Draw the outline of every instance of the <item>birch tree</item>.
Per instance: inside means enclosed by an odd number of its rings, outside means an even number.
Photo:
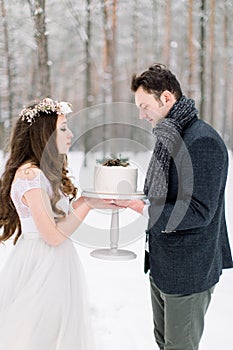
[[[87,39],[85,42],[85,46],[86,66],[86,72],[85,87],[86,103],[86,107],[88,107],[92,105],[93,101],[93,96],[92,87],[91,80],[92,82],[91,71],[91,57],[90,53],[91,47],[91,38],[92,40],[91,33],[91,1],[87,0],[86,9],[87,16],[86,17],[86,29]]]
[[[206,45],[206,0],[201,0],[200,11],[200,62],[200,69],[199,67],[200,75],[200,80],[199,78],[200,84],[200,95],[201,93],[200,102],[200,109],[199,107],[200,113],[200,118],[204,118],[204,109],[206,97],[205,94],[206,93],[205,88],[205,65]]]
[[[138,68],[139,49],[139,36],[138,15],[138,0],[135,0],[134,3],[133,7],[132,22],[132,42],[133,60],[133,69],[136,73],[137,72],[139,67]]]
[[[224,138],[228,143],[232,150],[233,148],[233,99],[232,95],[233,91],[233,67],[232,56],[230,61],[228,52],[231,52],[232,44],[230,41],[231,36],[228,34],[232,32],[231,31],[232,23],[230,19],[230,16],[232,12],[226,1],[224,4],[223,15],[224,19],[223,20],[223,79],[224,83],[223,96],[223,111],[221,131]]]
[[[6,8],[4,0],[1,0],[1,13],[3,26],[4,42],[4,50],[6,66],[6,83],[7,81],[6,88],[6,99],[5,104],[7,112],[6,119],[8,119],[10,124],[13,117],[13,101],[14,97],[13,90],[13,58],[10,51],[10,42],[9,35],[8,20]]]
[[[86,0],[85,9],[84,23],[83,24],[81,12],[78,8],[74,6],[71,0],[66,0],[65,2],[70,13],[75,23],[75,28],[78,34],[78,40],[77,44],[83,46],[85,54],[85,59],[84,57],[85,64],[84,75],[85,73],[84,82],[84,97],[85,95],[83,106],[85,108],[91,106],[93,102],[92,81],[92,77],[91,70],[92,66],[91,47],[92,42],[91,25],[92,27],[91,18],[91,0]]]
[[[170,50],[171,36],[171,23],[172,19],[171,14],[171,0],[165,0],[165,36],[163,53],[163,57],[165,64],[169,66],[170,62],[170,58],[171,54]]]
[[[210,109],[210,122],[213,126],[215,122],[214,120],[215,102],[215,0],[211,0],[210,3],[210,19],[209,40],[209,59],[210,79],[210,105],[209,103]]]
[[[188,94],[190,97],[194,97],[193,95],[195,83],[194,78],[194,71],[195,63],[194,54],[193,35],[194,35],[193,30],[193,0],[189,0],[188,11],[188,45],[189,59],[189,63],[188,82]]]
[[[46,29],[46,23],[45,21],[46,17],[45,10],[45,6],[46,0],[28,0],[33,20],[34,21],[35,31],[34,35],[37,47],[38,72],[38,94],[37,92],[39,98],[49,96],[51,95],[50,69],[49,63],[48,52],[48,41],[47,39],[48,33]]]
[[[104,102],[112,102],[115,98],[116,94],[115,87],[115,59],[116,51],[115,53],[116,43],[116,28],[117,22],[116,18],[117,0],[102,0],[103,12],[103,28],[104,32],[103,61],[103,69],[104,73],[103,86],[103,98]]]
[[[159,61],[168,65],[181,80],[183,87],[191,97],[198,98],[200,117],[215,125],[220,132],[232,140],[233,128],[232,115],[233,111],[233,58],[232,54],[233,10],[232,0],[217,1],[213,0],[186,1],[156,0],[146,0],[142,2],[138,0],[64,0],[59,2],[55,0],[30,0],[17,2],[0,0],[0,12],[1,16],[0,27],[0,52],[2,59],[0,63],[1,86],[0,107],[3,116],[8,118],[9,111],[13,108],[12,115],[25,103],[33,98],[48,95],[69,99],[77,109],[91,106],[96,103],[117,101],[132,102],[133,98],[129,86],[132,73],[142,71],[155,61]],[[78,127],[86,129],[85,123],[92,123],[87,112],[87,118],[83,118]],[[114,135],[114,130],[107,128],[104,138]],[[103,114],[100,110],[100,119],[114,115],[107,112]],[[50,72],[48,53],[54,63]],[[3,3],[7,14],[3,21]],[[15,45],[14,40],[19,41],[20,45]],[[82,146],[87,141],[81,140]],[[49,18],[44,17],[49,13]],[[210,120],[211,115],[215,120]],[[48,29],[50,37],[48,41]]]
[[[160,52],[160,47],[159,42],[160,44],[159,37],[159,7],[158,2],[159,1],[155,0],[153,1],[152,2],[152,40],[153,50],[156,54],[156,57],[158,57]]]

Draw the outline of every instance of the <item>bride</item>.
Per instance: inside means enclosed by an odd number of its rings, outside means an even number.
[[[71,112],[71,105],[67,103],[54,101],[48,98],[22,110],[13,131],[10,148],[10,154],[0,181],[0,225],[3,229],[0,238],[1,243],[13,236],[15,246],[0,272],[0,350],[93,350],[92,333],[89,320],[89,316],[83,272],[79,257],[73,244],[69,237],[73,233],[93,207],[111,209],[115,205],[103,200],[93,199],[86,200],[82,197],[75,199],[77,191],[67,174],[67,159],[66,155],[71,145],[72,134],[67,125],[66,114]]]

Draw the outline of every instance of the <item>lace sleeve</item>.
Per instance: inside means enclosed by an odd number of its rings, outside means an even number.
[[[15,180],[13,181],[11,189],[11,194],[12,200],[20,216],[25,217],[29,215],[28,208],[23,202],[22,199],[23,195],[28,191],[35,188],[41,188],[45,190],[51,196],[51,190],[50,183],[41,170],[33,168],[29,168],[27,169],[23,169],[19,171]]]

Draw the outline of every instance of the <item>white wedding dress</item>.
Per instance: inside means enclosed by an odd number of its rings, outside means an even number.
[[[80,260],[72,241],[67,239],[59,246],[55,247],[48,245],[41,237],[35,225],[29,209],[22,201],[23,194],[29,189],[41,187],[51,194],[51,186],[44,174],[40,173],[32,180],[17,178],[11,187],[11,196],[21,221],[22,233],[16,245],[12,250],[0,272],[0,350],[93,350],[92,330],[90,326],[87,300],[85,299],[86,293],[85,281]],[[69,209],[69,202],[65,195],[58,204],[67,214]]]

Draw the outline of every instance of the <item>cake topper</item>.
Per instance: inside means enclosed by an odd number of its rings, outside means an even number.
[[[102,160],[97,160],[95,161],[103,166],[121,166],[126,167],[130,165],[128,161],[128,158],[122,158],[121,155],[117,156],[113,155],[111,155],[111,157],[100,159]]]

